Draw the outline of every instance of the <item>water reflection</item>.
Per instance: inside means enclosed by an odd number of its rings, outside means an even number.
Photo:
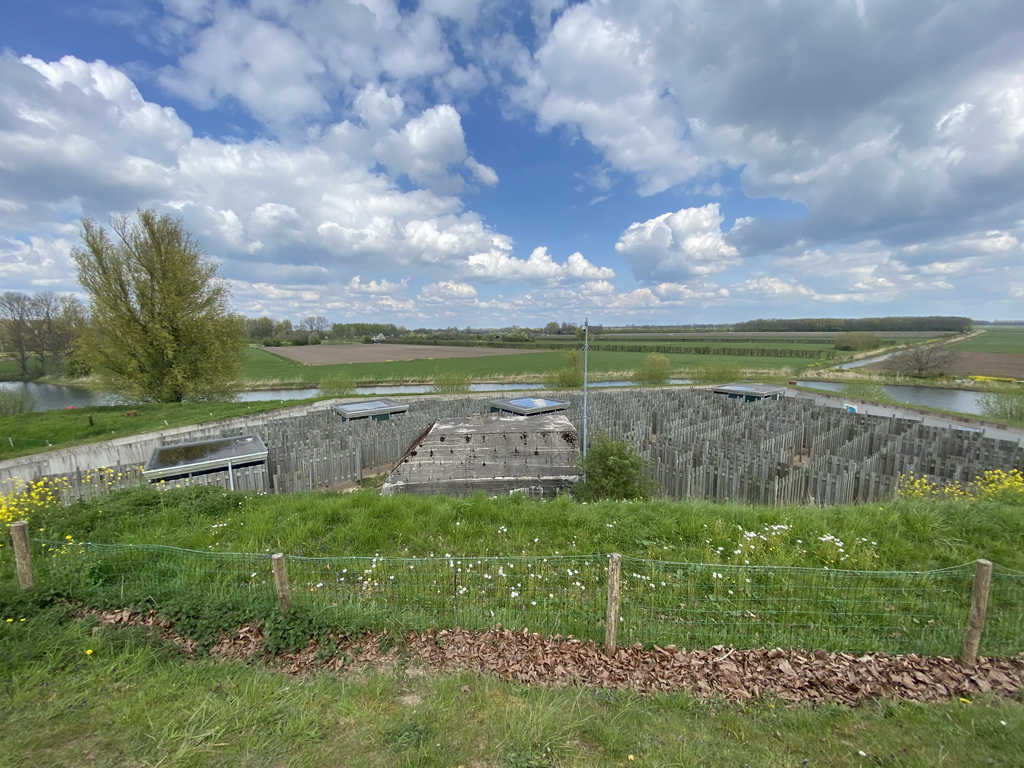
[[[31,398],[37,411],[104,405],[114,405],[125,404],[122,399],[81,388],[31,382],[0,382],[0,388],[25,393]],[[242,402],[257,402],[277,400],[298,400],[319,397],[323,394],[316,388],[257,390],[240,393],[236,399]],[[426,394],[432,389],[431,385],[376,385],[354,387],[354,395]],[[545,389],[544,384],[516,383],[478,383],[470,385],[470,391],[481,392],[523,391]],[[600,388],[633,386],[631,381],[592,382],[589,387]],[[689,384],[689,379],[670,379],[669,384]]]
[[[982,415],[980,400],[983,393],[968,390],[946,389],[906,385],[882,385],[887,395],[896,402],[967,414]],[[834,382],[809,381],[798,381],[797,385],[832,392],[843,392],[843,384]]]

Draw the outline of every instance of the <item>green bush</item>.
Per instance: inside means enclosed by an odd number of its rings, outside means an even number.
[[[469,374],[452,371],[442,372],[435,371],[433,383],[430,391],[433,393],[444,394],[459,394],[468,392],[472,383],[472,379]]]
[[[867,380],[852,380],[844,383],[842,389],[842,393],[848,398],[874,402],[892,402],[881,383]]]
[[[12,416],[34,411],[35,403],[32,397],[24,390],[20,390],[16,391],[4,389],[0,389],[0,416]]]
[[[560,369],[549,373],[544,376],[544,385],[551,389],[571,389],[583,387],[584,375],[583,354],[577,350],[572,350],[566,354],[564,366]]]
[[[980,408],[985,417],[996,421],[1010,423],[1024,423],[1024,393],[993,393],[982,394],[979,399]]]
[[[662,386],[668,383],[671,368],[669,360],[665,355],[658,353],[650,353],[645,359],[644,366],[635,373],[634,380],[642,386]]]
[[[865,351],[879,348],[881,345],[881,341],[878,336],[870,333],[860,332],[846,332],[837,334],[835,338],[835,349],[847,351]]]
[[[603,431],[598,433],[588,449],[586,458],[581,459],[580,468],[583,479],[574,487],[573,494],[579,501],[616,500],[637,500],[649,498],[653,495],[657,486],[653,479],[645,475],[643,458],[622,441],[611,440]]]
[[[318,388],[323,395],[337,398],[350,397],[355,394],[355,383],[351,377],[343,373],[338,373],[323,380],[318,384]]]
[[[740,379],[742,375],[741,367],[737,364],[726,362],[710,362],[693,369],[690,374],[690,378],[696,383],[709,384],[718,384],[731,382]]]

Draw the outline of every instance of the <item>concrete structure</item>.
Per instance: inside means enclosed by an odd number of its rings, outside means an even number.
[[[565,415],[558,413],[544,413],[528,417],[490,414],[438,420],[416,440],[390,473],[382,489],[385,495],[404,493],[467,496],[479,492],[494,495],[522,492],[535,496],[554,496],[567,491],[578,479],[578,438],[576,429]]]
[[[544,413],[565,412],[569,407],[570,403],[549,398],[528,396],[510,399],[496,399],[488,401],[491,413],[503,413],[524,416],[529,416]]]
[[[410,404],[387,398],[378,398],[373,400],[338,404],[333,406],[333,410],[345,421],[368,418],[376,420],[388,420],[391,416],[408,412]]]
[[[190,443],[162,446],[154,450],[142,471],[143,476],[151,482],[182,480],[215,473],[227,472],[230,489],[234,489],[234,471],[251,467],[262,467],[262,474],[266,476],[267,449],[259,435],[245,435]]]
[[[747,402],[758,401],[766,399],[778,400],[785,391],[785,387],[754,383],[733,383],[725,385],[712,387],[712,392],[719,394],[724,394],[731,398],[740,398]]]

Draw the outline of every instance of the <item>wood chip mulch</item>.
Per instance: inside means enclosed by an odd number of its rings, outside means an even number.
[[[774,649],[739,650],[721,645],[692,651],[671,646],[645,649],[639,644],[618,650],[611,659],[593,642],[557,636],[548,637],[526,631],[441,629],[407,633],[397,638],[386,633],[368,633],[355,637],[333,636],[321,642],[312,641],[301,651],[265,659],[271,664],[292,674],[417,666],[440,672],[474,671],[504,680],[543,687],[576,686],[634,690],[645,693],[687,691],[696,695],[737,701],[766,696],[790,702],[857,704],[870,699],[933,701],[970,698],[981,693],[1011,698],[1020,696],[1024,685],[1024,654],[1007,658],[979,658],[973,667],[951,658],[877,653],[865,654]],[[209,650],[212,657],[226,659],[265,658],[264,632],[261,626],[247,624]],[[174,633],[173,627],[148,614],[135,614],[126,610],[100,613],[105,623],[148,626],[194,654],[195,645]]]

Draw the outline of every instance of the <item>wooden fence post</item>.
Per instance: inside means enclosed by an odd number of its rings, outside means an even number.
[[[291,608],[291,596],[289,583],[287,574],[285,558],[283,553],[275,553],[271,559],[279,608],[282,613],[288,613]]]
[[[976,568],[973,583],[969,617],[964,636],[961,654],[961,661],[970,665],[974,665],[976,661],[984,625],[993,568],[992,562],[984,559],[978,559],[976,563]]]
[[[18,580],[20,589],[27,590],[34,587],[34,580],[32,570],[30,549],[27,528],[27,521],[22,520],[10,524]]]
[[[617,638],[620,608],[621,554],[610,554],[609,558],[607,592],[607,601],[606,622],[605,643],[604,647],[606,655],[610,657],[614,655],[617,649]]]

